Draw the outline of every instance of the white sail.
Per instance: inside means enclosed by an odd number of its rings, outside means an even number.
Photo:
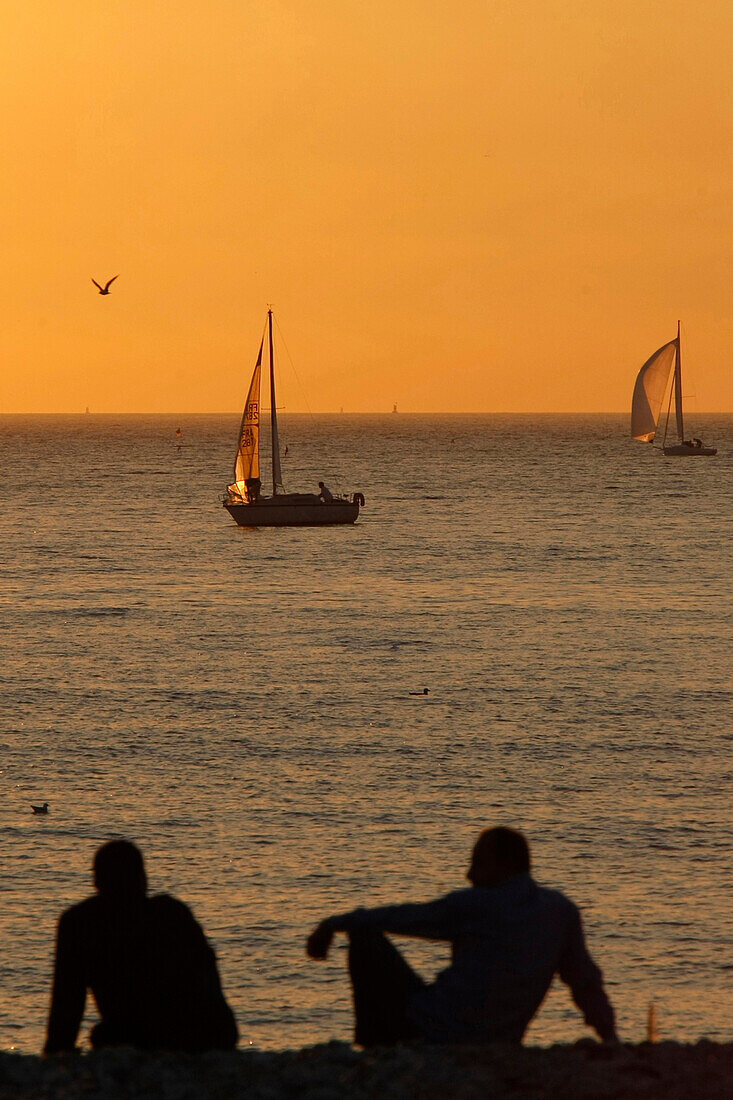
[[[262,355],[264,340],[263,336],[253,374],[241,422],[238,445],[235,460],[235,478],[233,484],[228,486],[230,494],[237,496],[243,500],[248,500],[247,480],[258,479],[260,475],[259,462],[259,438],[260,386]]]
[[[631,436],[635,439],[646,442],[651,442],[656,434],[661,408],[671,369],[674,363],[677,344],[676,338],[659,348],[643,365],[637,377],[632,400],[631,421]]]

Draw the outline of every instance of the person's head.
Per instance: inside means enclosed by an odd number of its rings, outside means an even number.
[[[323,480],[318,482],[319,488],[323,489],[324,488],[324,484]]]
[[[471,862],[467,875],[468,880],[475,886],[483,887],[496,885],[520,873],[529,872],[531,863],[528,843],[523,834],[511,828],[498,826],[483,831],[474,845]]]
[[[96,852],[93,863],[94,885],[100,893],[119,897],[128,896],[145,895],[147,888],[147,879],[142,854],[135,844],[125,840],[113,840],[103,845]]]

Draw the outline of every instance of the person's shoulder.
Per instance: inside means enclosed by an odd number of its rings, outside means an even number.
[[[104,922],[99,896],[95,894],[66,908],[61,914],[58,921],[58,936],[66,940],[70,938],[83,941],[96,934],[97,930]]]
[[[99,896],[95,894],[90,896],[85,899],[70,906],[62,912],[59,922],[66,926],[75,924],[96,916],[100,909],[100,903]]]
[[[579,908],[568,896],[558,889],[540,885],[535,883],[538,897],[541,899],[545,906],[554,910],[560,912],[569,917],[579,913]]]
[[[197,938],[203,936],[203,929],[189,906],[174,896],[167,894],[158,894],[148,897],[148,915],[158,927],[177,931],[177,933]]]
[[[452,891],[444,895],[438,900],[456,910],[468,909],[473,908],[479,900],[478,893],[475,887],[470,886],[460,888]]]
[[[186,904],[172,895],[163,893],[152,895],[148,898],[148,902],[149,910],[159,916],[183,921],[185,920],[194,921],[195,919],[191,910]]]
[[[148,900],[148,919],[151,932],[163,941],[168,941],[172,951],[185,949],[189,954],[189,961],[195,957],[200,958],[202,950],[207,954],[212,952],[203,928],[187,904],[168,894],[152,895]]]

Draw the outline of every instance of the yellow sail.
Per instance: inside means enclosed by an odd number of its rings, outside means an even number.
[[[235,475],[234,482],[228,486],[230,497],[239,498],[244,501],[249,500],[251,495],[248,483],[260,478],[259,458],[260,412],[260,378],[264,337],[259,351],[242,417],[234,471]]]

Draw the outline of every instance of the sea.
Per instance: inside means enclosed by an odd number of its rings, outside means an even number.
[[[49,997],[56,922],[63,909],[92,893],[90,866],[96,848],[112,836],[132,838],[145,854],[151,890],[170,892],[189,904],[213,945],[244,1048],[280,1049],[351,1037],[351,1006],[342,936],[324,963],[306,958],[305,937],[320,918],[359,906],[428,899],[463,886],[471,849],[480,829],[500,823],[520,828],[531,843],[535,879],[569,894],[582,910],[589,948],[603,971],[623,1040],[643,1041],[653,1003],[658,1038],[731,1040],[732,914],[731,548],[733,416],[699,416],[694,431],[719,447],[716,458],[665,459],[658,448],[631,441],[626,415],[282,415],[283,475],[288,490],[362,492],[366,502],[356,525],[329,529],[239,529],[220,504],[232,471],[238,415],[0,417],[0,1048],[34,1052],[42,1047]],[[574,1042],[588,1033],[565,987],[556,983],[527,1034],[528,1043]],[[403,940],[404,955],[428,979],[448,963],[447,945]],[[90,1002],[84,1032],[97,1017]],[[47,817],[30,812],[47,801]]]

